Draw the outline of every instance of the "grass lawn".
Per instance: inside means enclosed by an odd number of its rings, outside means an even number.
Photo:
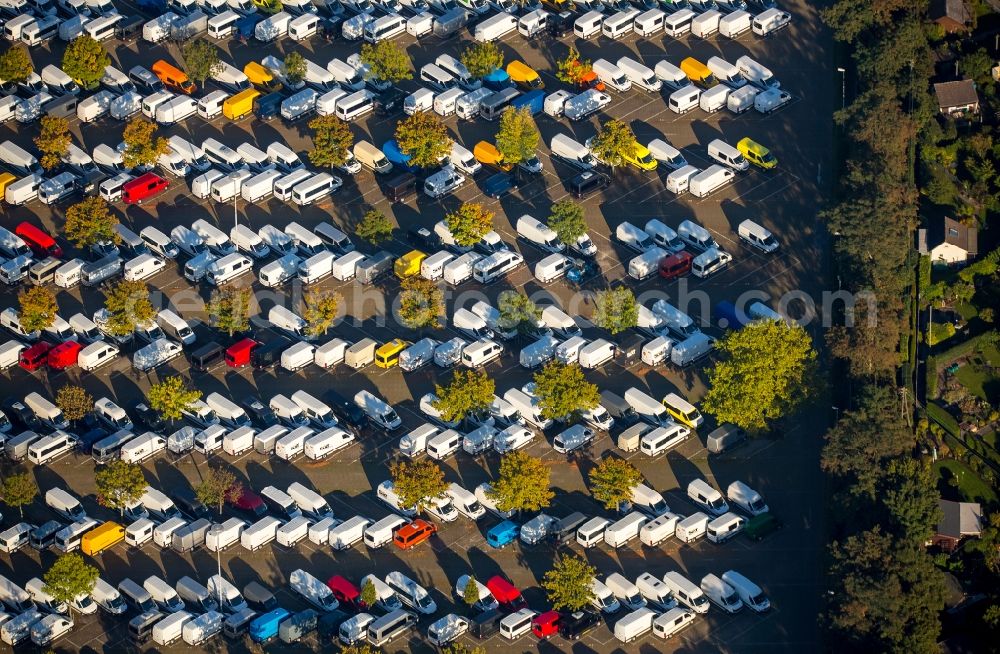
[[[981,478],[964,463],[953,459],[943,459],[936,462],[932,468],[937,481],[937,486],[942,495],[946,499],[971,502],[992,503],[997,501],[997,494]],[[947,481],[952,478],[956,478],[960,481],[957,489],[951,486]]]
[[[978,316],[978,310],[976,306],[970,303],[959,303],[955,306],[955,310],[967,323]]]
[[[1000,348],[995,344],[987,344],[983,349],[981,354],[986,362],[991,366],[996,367],[1000,367]]]
[[[959,368],[955,375],[956,379],[974,395],[985,400],[986,398],[985,384],[991,379],[991,375],[981,367],[974,364],[966,363]]]

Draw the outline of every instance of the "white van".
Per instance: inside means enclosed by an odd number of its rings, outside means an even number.
[[[352,121],[373,111],[374,105],[375,94],[370,91],[363,89],[342,97],[336,101],[334,112],[336,116],[345,121]]]
[[[252,272],[252,261],[247,257],[238,253],[234,253],[225,256],[210,265],[206,276],[209,282],[216,287],[231,281],[244,274]]]
[[[342,179],[329,173],[318,173],[292,187],[291,198],[294,203],[300,206],[307,206],[337,191],[342,185]]]
[[[690,9],[682,9],[667,16],[664,22],[664,30],[666,34],[676,39],[690,32],[692,23],[694,19],[698,14],[694,11]]]
[[[663,83],[655,74],[653,70],[641,63],[627,56],[623,56],[617,61],[617,66],[625,75],[630,82],[650,92],[658,92],[661,90]]]
[[[721,164],[739,172],[746,171],[749,167],[749,163],[739,150],[724,141],[720,139],[714,139],[707,146],[708,155],[713,159]]]
[[[633,31],[635,18],[642,13],[637,9],[631,8],[626,10],[618,12],[604,19],[602,27],[602,33],[607,37],[613,40],[618,40],[625,35]]]
[[[461,361],[464,366],[475,369],[483,366],[499,358],[503,352],[503,346],[492,340],[483,338],[468,345],[462,350],[461,357]]]
[[[758,586],[741,574],[733,570],[729,570],[721,575],[721,580],[731,587],[739,597],[743,604],[759,614],[770,610],[770,603],[767,597],[762,590]]]
[[[716,248],[711,248],[693,258],[691,269],[692,274],[700,278],[706,278],[718,272],[725,270],[732,261],[732,255]]]
[[[594,61],[592,65],[593,71],[606,86],[619,92],[625,92],[631,89],[632,85],[632,81],[619,66],[602,58]],[[607,26],[607,19],[604,24]]]
[[[691,84],[689,84],[671,93],[668,99],[668,105],[671,110],[678,114],[684,114],[693,109],[700,106],[701,89]]]
[[[693,623],[696,613],[680,607],[676,607],[656,617],[653,621],[653,634],[666,640]]]
[[[668,571],[663,578],[663,582],[677,600],[697,613],[703,614],[708,612],[709,608],[709,601],[700,587],[689,580],[678,572],[674,571]]]

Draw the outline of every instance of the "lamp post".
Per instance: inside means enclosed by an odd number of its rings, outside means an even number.
[[[846,69],[842,67],[838,67],[836,72],[840,73],[842,81],[841,87],[841,91],[842,109],[844,109],[846,105]]]

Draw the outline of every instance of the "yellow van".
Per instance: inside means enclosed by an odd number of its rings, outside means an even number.
[[[763,169],[775,169],[779,162],[769,149],[747,137],[745,137],[737,142],[736,146],[740,153],[746,158],[748,162]]]
[[[81,550],[85,555],[94,556],[124,540],[125,531],[123,526],[114,522],[107,522],[85,533],[81,539]]]
[[[5,195],[6,188],[18,180],[16,176],[8,172],[3,172],[5,173],[0,174],[0,199],[2,199]]]
[[[223,113],[226,118],[236,121],[241,119],[252,113],[255,101],[261,94],[257,89],[247,89],[227,98],[223,103]]]
[[[485,166],[493,167],[505,172],[509,172],[513,167],[513,165],[504,161],[503,156],[492,143],[485,141],[480,141],[474,147],[473,154],[476,160]]]
[[[679,64],[681,69],[693,84],[703,89],[709,89],[719,84],[718,80],[707,66],[701,62],[691,57],[687,57]]]
[[[394,273],[399,279],[403,279],[417,275],[420,273],[422,262],[428,255],[418,250],[413,250],[396,259],[394,263]]]
[[[656,169],[658,165],[658,161],[653,157],[649,149],[636,141],[634,148],[634,155],[625,154],[624,158],[626,162],[642,170],[651,171]]]
[[[668,413],[672,418],[684,425],[692,429],[696,429],[704,422],[704,418],[696,408],[688,402],[676,394],[670,393],[663,398],[662,402]]]
[[[384,344],[377,349],[375,353],[375,363],[377,367],[388,369],[397,365],[400,353],[410,346],[410,342],[398,338]]]
[[[506,72],[514,83],[519,87],[525,90],[543,89],[545,85],[538,73],[521,61],[515,60],[508,64],[506,68]]]
[[[280,82],[262,65],[256,62],[251,61],[245,65],[243,71],[253,85],[262,91],[268,93],[280,90],[282,86]]]

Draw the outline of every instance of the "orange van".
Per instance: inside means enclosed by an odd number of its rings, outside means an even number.
[[[167,88],[184,94],[191,95],[197,90],[196,86],[182,70],[163,60],[157,60],[152,67],[152,71]]]

